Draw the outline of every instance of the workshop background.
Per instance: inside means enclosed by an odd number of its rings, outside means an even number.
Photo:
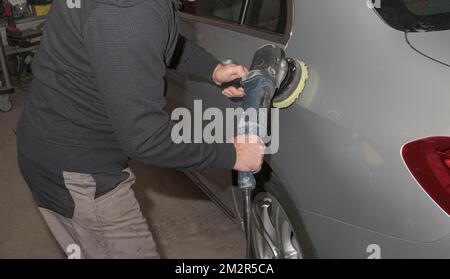
[[[28,1],[24,0],[0,0],[0,31],[1,39],[0,60],[1,64],[0,85],[0,234],[0,258],[65,258],[64,254],[47,228],[37,209],[30,192],[20,174],[17,165],[15,128],[21,114],[23,106],[32,78],[30,67],[33,55],[39,47],[42,30],[51,0]],[[157,169],[133,162],[131,166],[137,177],[137,182],[134,188],[144,215],[149,221],[150,228],[157,243],[159,252],[163,258],[245,258],[245,238],[238,226],[231,222],[183,173],[170,170]]]

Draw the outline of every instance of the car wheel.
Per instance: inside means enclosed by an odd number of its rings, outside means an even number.
[[[251,233],[251,257],[258,259],[301,259],[314,257],[313,249],[295,206],[280,186],[272,181],[268,181],[261,189],[256,190],[253,200],[252,210]]]
[[[10,100],[9,95],[0,95],[0,112],[7,112],[11,111],[11,110],[13,106],[11,101]]]

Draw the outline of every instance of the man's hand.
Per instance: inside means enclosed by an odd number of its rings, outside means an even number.
[[[213,81],[219,86],[224,83],[230,82],[238,78],[242,78],[247,75],[248,71],[246,67],[240,65],[232,64],[225,65],[220,63],[215,69],[213,75]],[[233,87],[229,87],[222,91],[224,95],[230,98],[237,97],[244,97],[245,93],[242,87],[238,89]]]
[[[240,136],[234,139],[234,144],[236,149],[237,159],[234,170],[242,172],[248,172],[257,173],[261,171],[262,166],[263,162],[264,152],[265,146],[261,139],[256,136]]]

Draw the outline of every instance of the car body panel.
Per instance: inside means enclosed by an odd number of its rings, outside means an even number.
[[[267,159],[270,165],[297,206],[299,213],[319,257],[367,257],[367,247],[371,244],[381,245],[384,257],[449,257],[450,218],[423,190],[410,173],[403,161],[400,152],[404,144],[428,136],[448,135],[450,131],[450,103],[449,80],[450,69],[414,51],[406,42],[404,33],[389,27],[363,0],[295,0],[295,17],[291,38],[287,47],[287,55],[305,61],[310,71],[310,78],[299,100],[291,107],[280,112],[280,151]],[[182,33],[210,51],[220,59],[230,58],[245,65],[250,65],[255,49],[271,41],[205,23],[180,19]],[[195,174],[204,185],[228,207],[239,215],[241,198],[238,191],[230,186],[230,171],[212,171]],[[187,79],[183,83],[187,92],[174,97],[182,106],[191,107],[194,99],[202,99],[206,106],[235,107],[240,104],[225,99],[214,86]],[[429,34],[410,34],[413,43],[443,59],[447,56],[448,39]]]
[[[450,65],[450,53],[449,49],[450,41],[450,30],[445,30],[443,31],[429,32],[409,33],[408,36],[410,41],[414,48],[433,58],[443,62]]]
[[[300,99],[294,107],[281,112],[280,152],[272,157],[272,165],[293,191],[298,200],[297,204],[303,209],[382,233],[407,240],[429,242],[442,238],[450,233],[450,219],[424,192],[409,173],[400,156],[400,150],[405,143],[432,135],[449,135],[450,123],[444,120],[450,118],[448,83],[449,69],[416,53],[406,44],[403,33],[384,24],[373,10],[368,9],[364,1],[352,0],[335,1],[318,0],[314,1],[297,1],[295,25],[293,35],[287,50],[288,55],[305,60],[311,70],[312,80],[304,92],[305,100]],[[293,118],[298,129],[288,127]],[[292,169],[293,162],[298,162],[298,168]]]
[[[306,211],[300,211],[303,222],[310,232],[309,237],[313,245],[318,258],[365,259],[381,258],[385,259],[398,258],[406,259],[427,258],[450,258],[450,234],[433,242],[419,242],[409,241],[380,233],[356,226],[331,218]]]

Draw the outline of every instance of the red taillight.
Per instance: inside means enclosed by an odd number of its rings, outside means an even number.
[[[402,154],[404,160],[410,171],[418,182],[426,192],[446,213],[450,215],[450,137],[432,137],[423,139],[407,144],[403,147]]]
[[[450,169],[450,159],[448,159],[446,160],[445,161],[446,166]]]
[[[441,155],[443,158],[445,164],[450,170],[450,149],[444,152],[441,152]]]

